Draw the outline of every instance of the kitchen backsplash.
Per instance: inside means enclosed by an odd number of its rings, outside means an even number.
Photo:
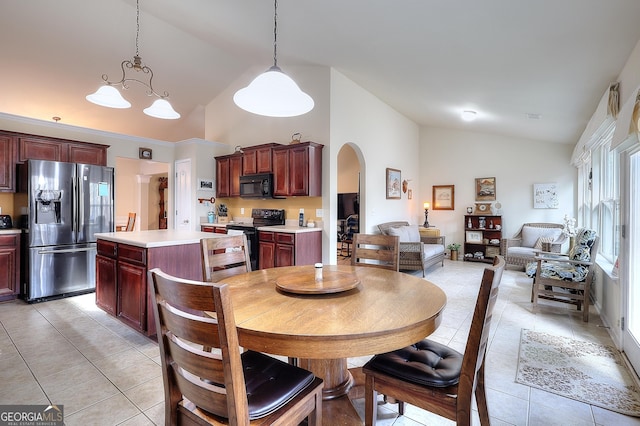
[[[285,219],[290,220],[295,219],[297,223],[300,208],[304,209],[304,214],[305,222],[309,220],[319,220],[323,219],[316,216],[316,209],[322,209],[322,197],[290,197],[285,199],[270,199],[266,200],[254,199],[230,198],[224,198],[216,199],[216,206],[223,202],[228,208],[228,216],[233,218],[242,217],[250,218],[252,208],[262,208],[285,209]],[[244,207],[244,213],[240,210]]]

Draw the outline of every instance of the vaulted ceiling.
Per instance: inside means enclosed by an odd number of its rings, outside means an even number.
[[[420,125],[463,129],[561,143],[576,143],[608,85],[615,80],[640,37],[640,0],[397,0],[280,0],[278,10],[278,63],[285,72],[298,66],[331,66]],[[154,70],[154,89],[169,92],[173,107],[183,115],[179,120],[165,121],[147,117],[141,110],[151,103],[141,87],[132,87],[125,95],[134,106],[127,110],[111,110],[88,103],[84,97],[99,87],[102,73],[119,80],[121,62],[135,55],[135,0],[88,1],[84,0],[2,0],[0,7],[0,112],[45,120],[60,116],[62,123],[132,135],[172,141],[204,137],[203,108],[232,84],[246,85],[250,80],[237,82],[248,70],[269,68],[273,61],[273,2],[268,0],[140,0],[140,56]],[[472,123],[462,122],[458,114],[464,109],[478,110],[478,119]]]

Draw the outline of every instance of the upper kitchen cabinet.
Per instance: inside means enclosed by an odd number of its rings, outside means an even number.
[[[64,143],[55,139],[51,139],[32,137],[19,137],[18,141],[18,161],[22,163],[30,159],[39,160],[62,161],[67,161],[68,152]]]
[[[244,153],[243,156],[243,167],[242,174],[246,175],[262,173],[272,173],[272,148],[279,145],[273,143],[260,145],[243,148]]]
[[[322,153],[323,145],[312,142],[303,142],[303,143],[274,147],[272,153],[274,180],[274,196],[322,196]]]
[[[105,166],[107,161],[107,150],[108,146],[104,145],[95,144],[41,137],[23,136],[18,138],[18,162],[24,162],[30,159],[71,162]]]
[[[17,163],[23,163],[30,159],[72,162],[105,166],[107,161],[107,145],[103,145],[88,143],[8,132],[0,132],[0,192],[14,192],[16,188],[15,172]]]
[[[68,161],[78,163],[96,165],[106,166],[107,160],[107,146],[84,143],[68,143]]]
[[[239,184],[239,178],[243,173],[243,156],[240,154],[234,154],[225,156],[215,157],[216,163],[216,195],[218,198],[229,197],[239,197],[240,193]]]
[[[14,180],[15,172],[15,138],[11,135],[0,133],[0,192],[13,192],[15,188]]]

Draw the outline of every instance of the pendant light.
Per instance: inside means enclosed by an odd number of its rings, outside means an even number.
[[[290,117],[304,114],[312,110],[314,106],[314,100],[299,88],[297,84],[278,67],[277,62],[277,11],[278,1],[274,0],[274,65],[262,74],[258,76],[246,87],[236,92],[233,99],[237,106],[249,112],[260,115],[272,117]]]
[[[159,98],[148,107],[143,110],[144,114],[154,117],[164,119],[175,119],[180,118],[180,114],[176,112],[167,100],[169,95],[166,91],[161,95],[156,92],[152,86],[153,72],[148,66],[142,64],[142,60],[139,54],[139,17],[140,13],[139,6],[139,0],[136,0],[136,53],[132,61],[126,60],[121,63],[122,77],[118,82],[110,82],[106,74],[102,74],[102,79],[106,84],[102,86],[94,93],[86,96],[87,100],[98,105],[113,108],[130,108],[131,104],[126,100],[114,86],[119,85],[124,89],[129,89],[128,82],[136,82],[146,87],[148,96],[155,96]],[[127,70],[131,70],[148,75],[148,83],[133,77],[126,77]]]

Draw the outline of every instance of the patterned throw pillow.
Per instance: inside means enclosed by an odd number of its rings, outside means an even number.
[[[543,249],[542,248],[542,244],[545,243],[551,243],[554,241],[554,237],[540,237],[536,242],[533,248],[539,250]]]
[[[570,253],[570,258],[573,260],[587,261],[591,261],[591,247],[593,246],[597,233],[593,230],[584,228],[579,230],[575,238],[575,245],[573,249]]]

